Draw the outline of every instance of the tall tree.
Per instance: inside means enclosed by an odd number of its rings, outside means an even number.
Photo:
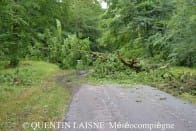
[[[36,43],[41,43],[42,50],[47,56],[47,52],[46,48],[48,48],[47,37],[44,33],[48,32],[49,33],[55,32],[56,28],[56,19],[59,19],[64,27],[66,26],[68,17],[67,18],[69,4],[67,0],[62,0],[61,2],[54,0],[26,0],[2,0],[0,3],[0,13],[1,17],[0,22],[0,28],[1,52],[0,54],[10,60],[10,66],[15,66],[19,63],[19,58],[23,58],[27,53],[29,46],[35,46]]]
[[[71,28],[69,28],[71,33],[76,33],[77,37],[82,39],[86,38],[90,37],[89,38],[91,42],[91,49],[96,48],[96,41],[98,37],[99,39],[100,33],[99,28],[98,28],[100,17],[99,17],[103,12],[103,11],[98,1],[96,0],[73,0],[71,5],[72,7],[71,12],[72,10],[71,20],[70,24],[69,24]]]
[[[0,27],[0,35],[2,47],[1,50],[10,61],[10,65],[12,66],[16,66],[18,64],[19,60],[19,56],[22,55],[23,51],[23,50],[27,44],[28,43],[25,43],[27,33],[26,32],[28,28],[28,24],[26,14],[25,15],[26,10],[22,4],[22,1],[16,0],[10,0],[8,1],[1,1],[0,14],[1,14]]]
[[[132,44],[136,43],[140,43],[141,48],[148,48],[147,43],[149,38],[154,35],[159,34],[163,35],[166,30],[167,24],[167,20],[169,20],[172,15],[172,11],[174,10],[174,6],[173,2],[168,0],[164,1],[156,0],[136,0],[132,1],[122,0],[107,0],[110,6],[106,13],[107,14],[103,16],[103,28],[105,28],[106,29],[104,33],[102,38],[100,40],[101,44],[108,46],[108,48],[115,49],[120,48],[124,46],[127,46],[131,48],[133,47]],[[149,50],[152,57],[155,54]]]

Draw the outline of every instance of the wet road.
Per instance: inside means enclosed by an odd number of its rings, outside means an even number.
[[[133,87],[126,85],[107,85],[95,86],[84,84],[78,90],[74,95],[68,111],[65,117],[65,123],[68,125],[63,127],[60,131],[163,131],[196,131],[196,106],[183,101],[168,94],[151,87],[147,86],[138,85]]]

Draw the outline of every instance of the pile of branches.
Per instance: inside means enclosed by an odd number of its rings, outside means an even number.
[[[175,75],[171,73],[162,76],[166,81],[167,83],[167,88],[168,88],[173,91],[174,94],[179,95],[183,93],[188,93],[192,95],[196,95],[196,75],[191,74],[193,73],[188,72],[184,72],[182,73],[177,74],[179,75]]]

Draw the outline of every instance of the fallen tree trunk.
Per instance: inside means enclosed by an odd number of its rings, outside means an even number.
[[[141,67],[142,67],[138,59],[134,58],[130,59],[127,61],[125,61],[122,57],[122,56],[119,51],[117,52],[118,58],[124,65],[129,67],[130,68],[134,69],[136,72],[140,72],[141,71]]]

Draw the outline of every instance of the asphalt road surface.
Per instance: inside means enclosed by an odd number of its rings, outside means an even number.
[[[95,86],[83,84],[74,95],[68,111],[66,115],[64,121],[65,125],[62,125],[60,131],[196,131],[196,106],[183,101],[157,89],[148,86],[136,85],[138,86],[118,85],[107,85]]]

